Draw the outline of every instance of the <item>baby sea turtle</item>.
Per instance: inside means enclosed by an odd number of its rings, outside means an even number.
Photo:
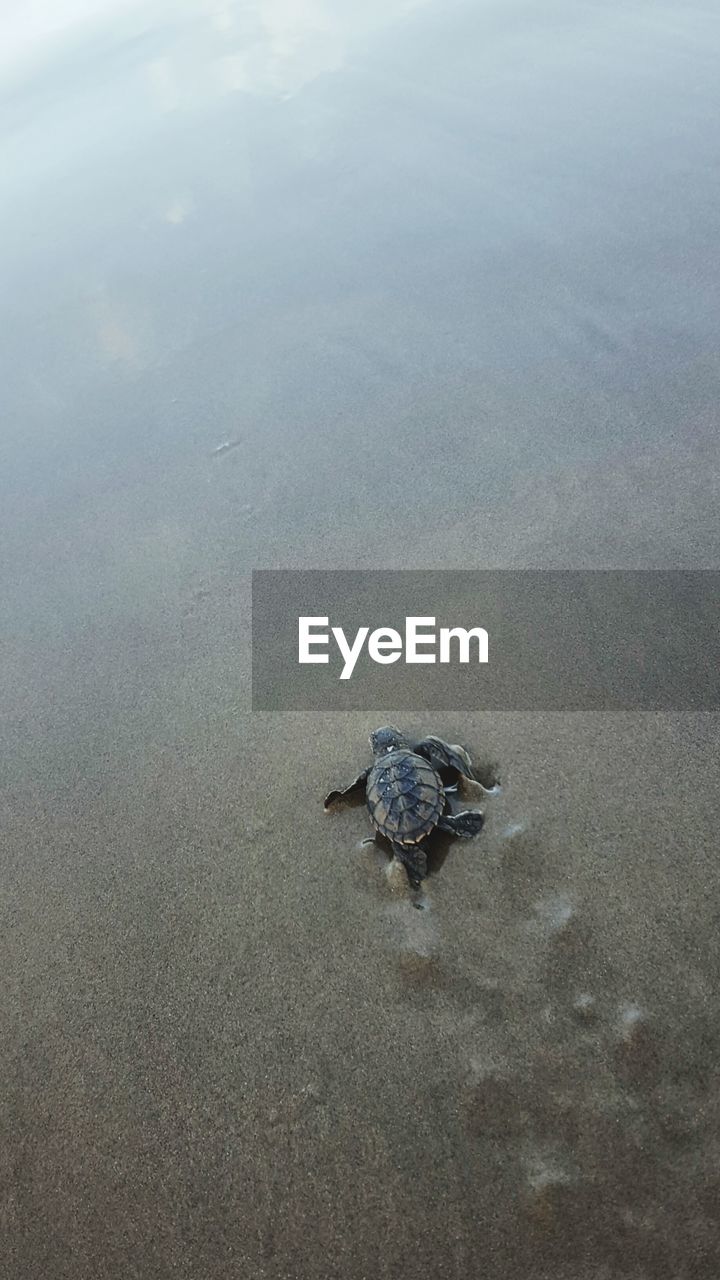
[[[488,794],[493,794],[475,778],[470,757],[464,748],[451,745],[432,735],[414,743],[393,726],[385,726],[372,733],[369,740],[374,756],[374,763],[362,771],[347,788],[330,792],[324,803],[326,808],[364,787],[371,821],[377,830],[388,839],[395,855],[405,866],[411,884],[416,887],[427,874],[426,841],[435,828],[455,835],[470,838],[480,833],[484,821],[482,812],[471,810],[452,815],[448,810],[447,791],[453,789],[443,782],[440,771],[451,772],[453,777],[467,777]]]

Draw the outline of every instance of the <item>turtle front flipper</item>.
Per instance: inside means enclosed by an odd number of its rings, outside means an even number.
[[[346,788],[331,791],[324,800],[324,808],[327,809],[339,800],[349,798],[354,794],[358,792],[365,786],[370,771],[370,767],[364,769]]]
[[[435,736],[431,735],[414,744],[413,751],[428,760],[436,770],[449,769],[455,770],[458,775],[469,779],[479,787],[487,794],[495,794],[497,787],[487,788],[476,775],[471,759],[466,749],[458,744],[452,745]]]
[[[427,877],[427,857],[425,849],[419,844],[415,845],[404,845],[397,842],[391,842],[393,853],[404,866],[406,870],[410,884],[414,889]]]
[[[446,814],[440,818],[437,825],[439,829],[459,837],[472,838],[480,833],[484,823],[484,815],[479,811],[467,810],[454,815]]]

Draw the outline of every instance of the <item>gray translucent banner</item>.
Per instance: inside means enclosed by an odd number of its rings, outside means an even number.
[[[719,659],[720,572],[710,571],[269,571],[252,573],[252,697],[254,710],[430,710],[468,708],[475,710],[711,710],[720,707]]]

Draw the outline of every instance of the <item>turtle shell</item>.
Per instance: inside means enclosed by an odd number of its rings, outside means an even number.
[[[380,833],[396,844],[416,845],[428,836],[436,825],[443,811],[445,802],[443,784],[438,774],[428,761],[408,750],[402,749],[386,754],[373,767],[367,780],[367,802],[371,820]]]

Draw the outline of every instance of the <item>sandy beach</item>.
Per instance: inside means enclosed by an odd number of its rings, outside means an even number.
[[[358,714],[250,713],[250,573],[253,568],[718,568],[718,297],[717,16],[707,4],[525,4],[345,6],[134,5],[118,3],[43,37],[13,25],[3,59],[0,145],[9,196],[0,213],[3,419],[0,425],[0,1276],[9,1280],[254,1279],[714,1280],[720,1272],[720,1080],[717,714],[445,714],[428,721],[384,707]],[[324,814],[321,798],[367,763],[369,730],[400,717],[404,729],[460,741],[502,780],[479,839],[438,847],[419,911],[358,806]]]

